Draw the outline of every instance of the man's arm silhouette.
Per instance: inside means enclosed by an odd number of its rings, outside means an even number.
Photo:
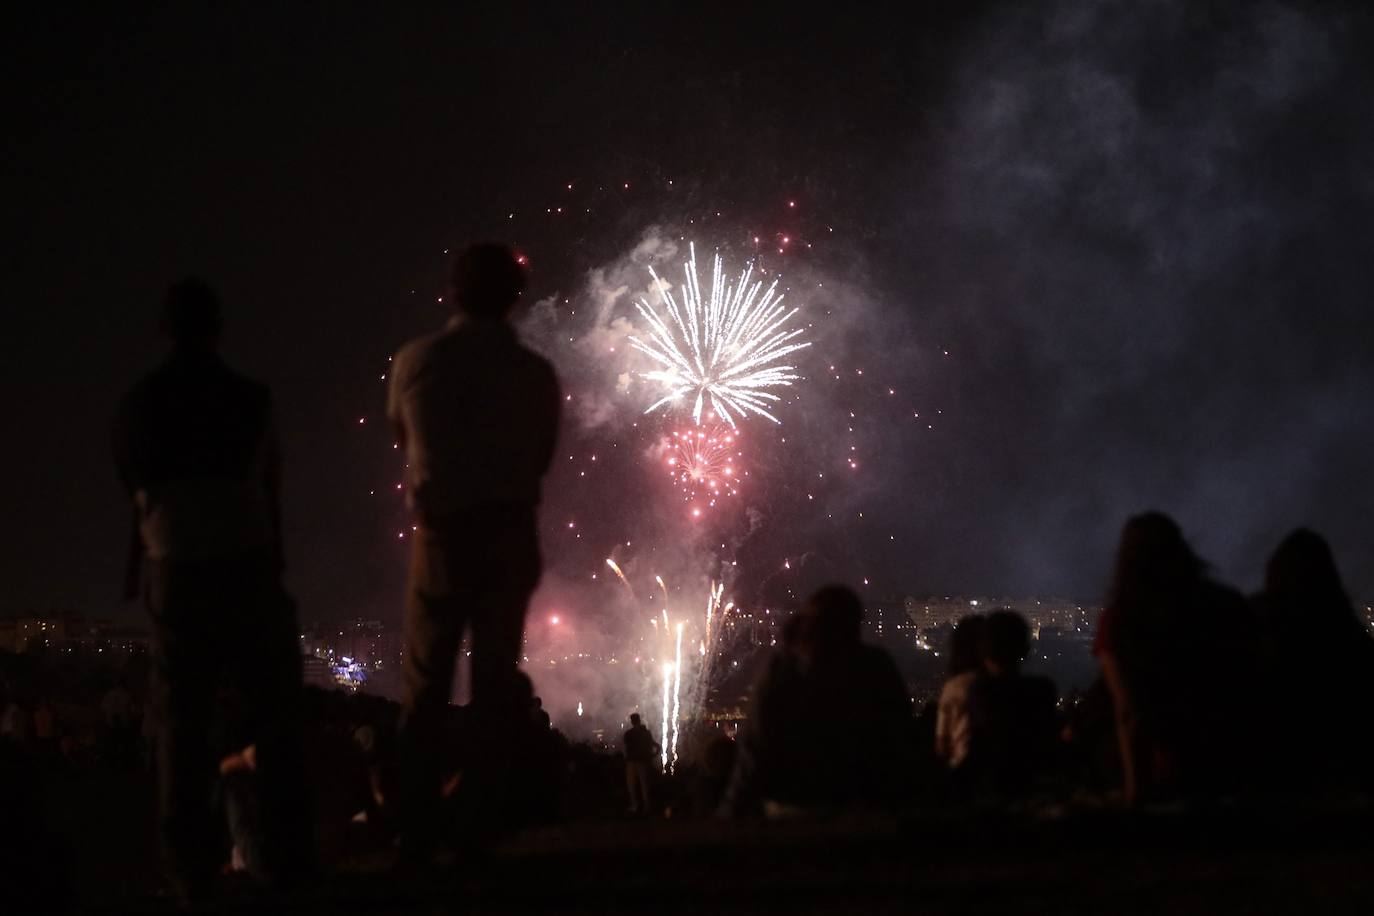
[[[119,477],[126,494],[130,499],[130,523],[121,596],[125,600],[134,600],[140,593],[141,575],[145,551],[140,528],[139,510],[133,502],[133,497],[138,488],[139,473],[135,466],[134,451],[131,441],[132,434],[129,399],[126,397],[119,407],[112,435],[112,448]]]
[[[284,558],[283,529],[281,501],[281,456],[276,427],[269,404],[266,450],[264,469],[264,490],[266,495],[268,516],[272,541],[272,558],[277,571],[281,572],[285,566]]]
[[[547,364],[543,364],[542,389],[540,403],[536,406],[539,429],[544,433],[539,443],[539,468],[541,474],[547,472],[552,463],[556,447],[562,404],[562,396],[556,376],[551,368]]]
[[[1145,746],[1141,738],[1140,721],[1133,691],[1128,677],[1116,655],[1102,652],[1098,657],[1103,679],[1112,697],[1119,752],[1122,770],[1124,802],[1133,806],[1139,799],[1141,778],[1145,768]]]
[[[408,445],[406,428],[401,407],[402,384],[403,380],[401,376],[406,372],[405,361],[405,353],[410,348],[404,347],[393,357],[387,390],[386,417],[395,437],[395,443],[404,455]]]

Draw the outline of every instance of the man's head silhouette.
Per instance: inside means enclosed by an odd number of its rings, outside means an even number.
[[[208,283],[200,278],[191,277],[178,281],[169,288],[165,298],[162,319],[162,329],[178,349],[211,349],[217,344],[222,325],[221,308],[218,295]]]
[[[981,646],[984,663],[989,669],[999,673],[1016,671],[1029,653],[1031,646],[1031,632],[1024,618],[1014,611],[999,609],[988,615],[983,627]]]
[[[632,713],[630,716],[630,720],[631,724],[636,726],[640,724],[641,718],[638,713]]]
[[[860,598],[852,589],[842,585],[829,585],[821,588],[811,595],[802,612],[808,620],[807,633],[813,656],[858,645],[863,614],[863,606]]]
[[[976,670],[982,665],[981,647],[986,620],[985,616],[974,614],[963,618],[957,622],[950,636],[948,648],[950,677]]]
[[[471,245],[459,254],[453,263],[452,280],[453,295],[459,312],[483,318],[502,318],[507,315],[518,299],[525,286],[526,274],[514,253],[508,246],[498,243],[484,242]]]

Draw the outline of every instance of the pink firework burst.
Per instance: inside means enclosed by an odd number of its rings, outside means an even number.
[[[666,468],[686,501],[692,504],[693,515],[699,517],[704,510],[711,508],[722,498],[737,495],[742,474],[739,432],[724,425],[693,426],[670,433],[665,460]]]

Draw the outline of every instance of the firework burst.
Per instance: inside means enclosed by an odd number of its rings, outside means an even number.
[[[790,386],[798,377],[793,366],[781,363],[789,355],[810,345],[800,338],[804,330],[789,326],[798,309],[785,309],[775,280],[765,288],[763,280],[753,280],[753,264],[744,269],[734,284],[727,283],[719,253],[714,258],[709,295],[701,294],[694,244],[684,268],[684,283],[675,297],[670,286],[649,268],[660,296],[663,314],[643,298],[635,306],[650,328],[646,337],[631,337],[632,344],[661,367],[644,375],[665,387],[667,392],[645,412],[691,400],[693,422],[701,424],[703,409],[708,407],[733,429],[737,420],[751,413],[779,423],[770,409],[782,399],[773,389]]]
[[[718,498],[737,495],[740,472],[738,461],[741,457],[738,431],[722,426],[697,426],[674,432],[668,437],[665,464],[670,475],[677,484],[686,501],[705,500],[709,506],[714,506]]]

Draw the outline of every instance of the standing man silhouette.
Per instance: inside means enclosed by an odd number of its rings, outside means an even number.
[[[451,696],[456,658],[465,633],[471,637],[471,735],[462,785],[476,809],[467,842],[478,842],[490,829],[509,789],[504,778],[504,729],[527,716],[527,710],[512,708],[519,695],[516,679],[527,604],[542,572],[535,517],[542,479],[553,457],[561,402],[558,383],[550,363],[521,344],[507,320],[525,284],[524,271],[509,247],[486,242],[468,247],[453,262],[452,291],[457,311],[442,331],[408,342],[393,359],[387,411],[407,460],[405,485],[415,524],[405,617],[405,697],[400,735],[404,787],[401,802],[403,860],[419,864],[431,859],[439,839],[440,731]]]
[[[265,841],[263,878],[286,881],[310,864],[310,836],[300,752],[299,719],[301,673],[294,605],[281,587],[282,556],[277,454],[269,389],[229,368],[217,355],[222,316],[218,296],[206,282],[189,278],[170,287],[161,326],[173,344],[169,357],[126,395],[120,406],[114,432],[115,461],[135,510],[137,530],[133,560],[142,554],[143,589],[153,625],[152,696],[155,707],[160,839],[172,883],[183,900],[203,895],[218,867],[218,833],[209,799],[214,770],[208,735],[219,687],[226,678],[241,695],[257,746]]]
[[[652,812],[651,798],[652,762],[655,755],[663,750],[654,740],[649,730],[642,722],[638,712],[630,715],[631,728],[623,735],[623,745],[626,764],[626,781],[630,802],[629,809],[632,814],[648,814]]]

